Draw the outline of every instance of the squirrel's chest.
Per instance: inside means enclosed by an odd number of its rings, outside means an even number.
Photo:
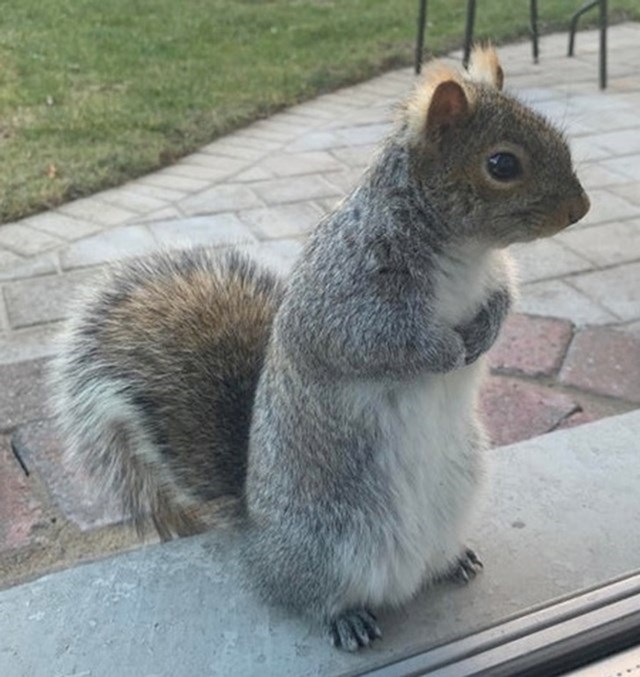
[[[461,249],[446,257],[441,257],[435,269],[432,282],[433,286],[434,310],[436,316],[452,327],[471,319],[493,290],[498,287],[508,286],[510,275],[509,261],[505,252],[491,251],[479,254]]]

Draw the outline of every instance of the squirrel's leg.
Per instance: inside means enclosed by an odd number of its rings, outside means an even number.
[[[494,344],[509,309],[511,301],[509,293],[505,290],[498,290],[492,294],[473,319],[468,323],[455,328],[461,336],[466,350],[465,363],[470,364],[474,362]]]
[[[334,647],[354,652],[363,647],[369,646],[375,639],[383,637],[376,618],[372,612],[365,608],[345,610],[328,622],[329,639]]]

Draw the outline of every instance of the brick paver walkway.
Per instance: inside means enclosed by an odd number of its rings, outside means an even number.
[[[0,228],[0,585],[136,543],[114,506],[95,498],[89,486],[73,480],[60,460],[60,446],[47,415],[43,374],[70,297],[110,260],[189,242],[224,247],[236,243],[276,266],[286,267],[294,260],[309,229],[354,184],[388,126],[392,107],[414,80],[408,68],[311,101],[223,138],[173,166],[122,186]],[[571,140],[581,176],[592,198],[592,210],[584,222],[554,238],[517,248],[523,295],[492,355],[492,374],[486,385],[483,403],[496,446],[640,406],[640,78],[638,71],[640,25],[627,23],[610,29],[610,85],[606,93],[597,90],[597,33],[579,33],[576,58],[566,59],[566,34],[543,37],[540,66],[531,65],[528,43],[501,48],[509,88],[561,125]]]

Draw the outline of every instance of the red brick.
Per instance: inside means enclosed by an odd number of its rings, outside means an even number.
[[[114,497],[101,493],[93,480],[81,471],[70,467],[63,454],[63,446],[52,419],[28,423],[17,430],[13,438],[13,443],[29,471],[37,471],[47,487],[53,501],[63,514],[83,531],[122,522],[125,518],[123,510]]]
[[[485,382],[481,394],[481,408],[493,445],[499,446],[538,436],[556,428],[560,422],[577,410],[578,406],[571,398],[548,387],[500,377],[491,377]]]
[[[33,493],[32,479],[28,477],[20,466],[11,449],[9,439],[5,437],[0,437],[0,552],[18,549],[36,543],[40,543],[43,539],[41,528],[46,525],[46,519],[41,502]]]
[[[46,405],[45,388],[44,384],[46,380],[46,360],[38,359],[0,366],[0,428],[0,432],[6,432],[18,425],[27,421],[39,419],[45,416]]]
[[[600,402],[584,401],[580,398],[580,410],[570,416],[561,423],[557,428],[570,428],[611,416],[623,413],[627,411],[628,407],[621,407],[619,402],[611,401],[604,403]]]
[[[560,382],[583,390],[626,400],[630,402],[640,403],[640,337],[634,336],[606,327],[584,329],[575,336],[560,374]]]
[[[531,376],[549,376],[555,374],[560,368],[573,334],[573,324],[566,320],[520,314],[513,314],[508,317],[496,344],[489,353],[489,364],[494,371],[502,373],[519,373]]]

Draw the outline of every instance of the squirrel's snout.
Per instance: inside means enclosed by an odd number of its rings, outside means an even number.
[[[578,191],[571,196],[559,202],[553,210],[549,212],[546,219],[541,223],[537,232],[537,237],[549,237],[575,223],[585,216],[589,210],[590,206],[590,202],[588,197],[584,191],[578,185]]]
[[[570,224],[576,223],[578,221],[586,215],[590,208],[590,201],[586,193],[583,191],[579,196],[572,198],[568,201],[567,208],[568,220]]]

